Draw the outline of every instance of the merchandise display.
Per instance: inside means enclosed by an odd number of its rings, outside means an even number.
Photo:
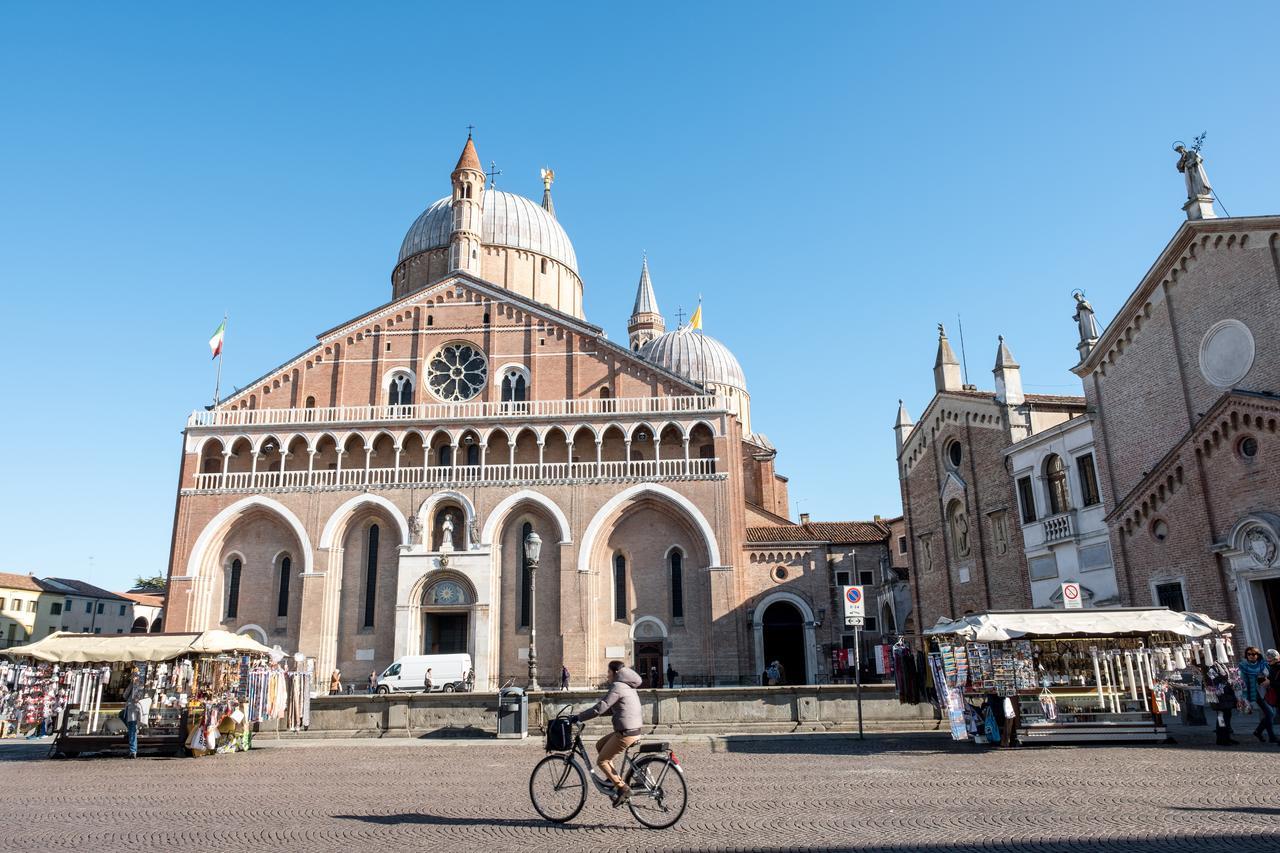
[[[995,611],[939,624],[927,632],[934,640],[930,660],[935,685],[955,739],[1008,745],[1015,741],[1166,740],[1165,715],[1181,710],[1170,684],[1201,678],[1198,667],[1224,664],[1233,656],[1231,626],[1197,614],[1176,613],[1162,608],[1114,608],[1070,611]]]
[[[309,722],[313,662],[291,659],[248,638],[219,631],[199,634],[158,634],[104,638],[96,635],[55,634],[37,643],[6,650],[16,660],[0,663],[0,721],[15,732],[25,734],[57,733],[53,753],[69,756],[121,747],[127,727],[123,719],[125,693],[136,674],[144,693],[138,704],[138,748],[204,755],[248,749],[254,724],[269,720],[285,720],[290,728],[305,728]]]

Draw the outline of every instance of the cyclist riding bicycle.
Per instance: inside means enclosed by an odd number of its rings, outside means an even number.
[[[621,805],[631,798],[631,791],[618,774],[613,765],[613,760],[638,740],[642,730],[642,717],[640,701],[635,689],[643,683],[641,677],[621,661],[614,660],[607,665],[612,681],[610,689],[595,705],[585,711],[570,718],[573,723],[584,722],[611,711],[614,732],[597,741],[597,765],[612,783],[616,792],[613,802],[614,808]]]

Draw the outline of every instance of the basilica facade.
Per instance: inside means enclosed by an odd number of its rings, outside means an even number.
[[[762,649],[793,649],[790,681],[819,681],[830,675],[829,649],[840,644],[832,568],[809,539],[780,550],[770,528],[788,528],[786,480],[774,471],[775,448],[753,429],[744,371],[725,345],[689,325],[668,331],[645,263],[624,346],[583,316],[583,284],[572,244],[556,217],[547,171],[541,203],[489,186],[470,138],[449,180],[450,194],[429,206],[409,228],[392,274],[391,301],[322,333],[303,353],[187,420],[169,574],[167,622],[172,631],[225,627],[315,658],[322,678],[338,667],[346,680],[362,680],[403,654],[469,652],[480,689],[529,678],[531,646],[543,684],[557,681],[563,664],[576,684],[600,682],[610,658],[627,658],[656,686],[671,666],[686,683],[752,683],[765,665]],[[846,548],[887,563],[888,528],[869,522]]]

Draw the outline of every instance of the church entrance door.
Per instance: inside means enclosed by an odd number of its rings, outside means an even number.
[[[774,660],[780,664],[779,684],[808,684],[803,616],[795,605],[786,601],[776,601],[769,605],[762,618],[764,665],[766,669]]]
[[[424,614],[423,647],[423,654],[468,653],[469,612],[428,612]]]
[[[634,655],[637,671],[643,680],[643,688],[658,688],[663,686],[664,673],[663,658],[663,643],[659,641],[640,642],[636,641],[634,649]]]

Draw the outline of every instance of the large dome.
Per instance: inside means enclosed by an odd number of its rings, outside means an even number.
[[[725,345],[715,338],[697,333],[688,325],[675,330],[665,333],[645,343],[640,350],[640,356],[650,362],[701,384],[726,386],[746,391],[745,375],[737,359]]]
[[[559,262],[578,274],[575,251],[565,231],[551,214],[535,202],[514,194],[488,188],[483,194],[483,210],[481,226],[481,242],[485,245],[499,246],[524,250],[542,255]],[[399,256],[399,262],[426,251],[448,247],[453,218],[450,198],[443,198],[429,206],[415,221],[404,238]]]

